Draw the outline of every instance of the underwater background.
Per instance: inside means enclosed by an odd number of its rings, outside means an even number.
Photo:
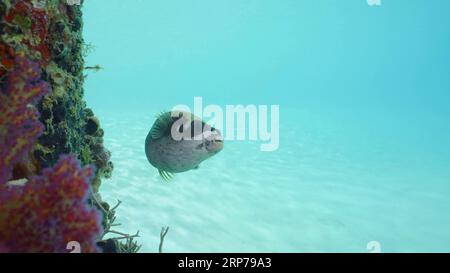
[[[364,0],[282,0],[179,1],[171,0],[97,0],[84,2],[84,39],[95,47],[86,58],[86,65],[101,65],[104,70],[89,73],[85,87],[86,102],[97,114],[105,131],[105,146],[111,150],[115,169],[111,179],[103,181],[100,193],[109,204],[119,199],[123,202],[117,212],[121,230],[132,233],[140,229],[142,252],[157,252],[161,227],[170,226],[164,245],[164,252],[368,252],[367,243],[378,241],[382,252],[450,252],[450,43],[450,2],[445,0],[382,0],[380,6],[371,6]],[[171,183],[165,183],[147,160],[144,151],[144,141],[157,113],[179,104],[193,105],[194,96],[202,96],[204,104],[280,105],[280,147],[275,152],[261,152],[259,141],[227,141],[222,152],[203,163],[198,170],[177,174]]]

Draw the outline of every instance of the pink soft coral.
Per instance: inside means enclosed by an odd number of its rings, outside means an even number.
[[[50,86],[40,79],[40,69],[38,65],[28,59],[22,54],[18,54],[14,61],[14,69],[7,74],[5,89],[0,90],[0,252],[69,252],[66,248],[68,243],[72,241],[80,242],[81,252],[98,252],[95,242],[101,231],[101,221],[98,211],[88,205],[87,199],[94,171],[92,167],[81,168],[80,164],[74,155],[62,156],[56,165],[52,168],[44,169],[41,175],[28,175],[28,182],[22,186],[12,186],[7,183],[13,178],[12,174],[15,167],[19,164],[30,164],[29,154],[37,139],[43,133],[43,126],[39,121],[39,114],[34,105],[42,96],[50,91]]]
[[[81,168],[77,159],[73,156],[62,156],[56,165],[52,168],[44,169],[42,175],[33,177],[23,186],[4,186],[0,191],[0,243],[4,249],[8,249],[12,252],[68,252],[66,248],[68,243],[72,241],[80,242],[81,252],[97,252],[96,241],[101,231],[99,212],[95,209],[88,207],[87,200],[90,188],[90,181],[93,177],[94,171],[92,167]]]
[[[11,177],[12,171],[16,164],[28,161],[28,155],[37,138],[42,134],[43,126],[38,120],[39,114],[33,105],[44,95],[50,92],[50,86],[44,81],[40,80],[41,71],[37,64],[32,62],[22,54],[18,54],[15,58],[14,63],[14,69],[8,73],[6,80],[6,88],[0,91],[0,185],[8,181]]]

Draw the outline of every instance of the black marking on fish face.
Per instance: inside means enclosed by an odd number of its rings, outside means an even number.
[[[199,150],[203,148],[204,144],[205,143],[202,143],[198,145],[197,144],[196,149],[198,149]]]
[[[180,134],[183,133],[184,129],[184,124],[182,124],[178,129],[178,131]]]
[[[199,137],[199,136],[203,134],[204,126],[205,128],[205,124],[202,120],[201,125],[201,127],[199,123],[201,121],[197,120],[192,120],[190,124],[190,135],[191,139],[195,139]]]

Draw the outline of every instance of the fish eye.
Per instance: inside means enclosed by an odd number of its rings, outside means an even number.
[[[213,127],[211,127],[211,132],[213,132],[217,130]]]

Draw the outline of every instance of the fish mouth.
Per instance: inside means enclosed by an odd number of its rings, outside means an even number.
[[[206,150],[210,152],[211,153],[215,154],[222,150],[224,145],[224,144],[222,139],[215,139],[213,140],[208,142],[206,146]]]

